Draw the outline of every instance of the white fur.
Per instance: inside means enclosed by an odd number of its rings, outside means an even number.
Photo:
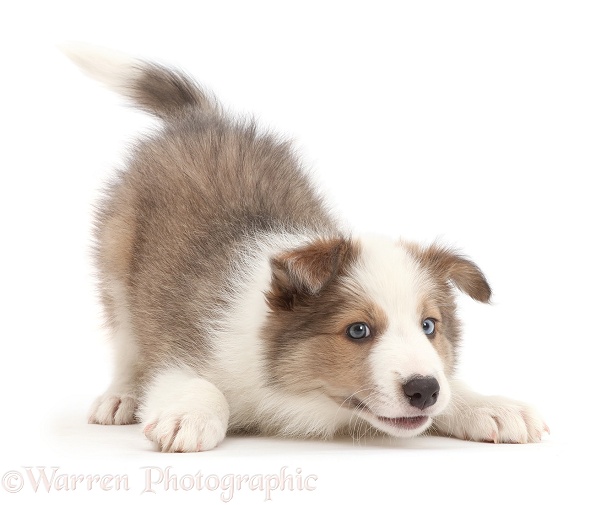
[[[158,444],[163,452],[192,452],[212,449],[225,438],[229,417],[229,406],[223,394],[212,384],[193,371],[183,367],[171,367],[158,374],[147,388],[139,413],[144,425],[144,432],[147,437]]]
[[[88,76],[102,83],[118,94],[130,97],[132,93],[131,85],[142,73],[140,61],[130,56],[118,51],[98,47],[90,44],[77,43],[61,45],[60,49]]]

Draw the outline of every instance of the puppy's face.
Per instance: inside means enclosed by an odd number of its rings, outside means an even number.
[[[447,377],[453,370],[460,331],[455,313],[454,285],[479,301],[489,301],[490,289],[482,273],[473,263],[444,249],[434,246],[427,248],[375,238],[353,241],[340,239],[317,241],[299,249],[281,254],[272,260],[272,286],[266,296],[271,311],[265,333],[267,340],[267,362],[272,382],[295,393],[318,392],[350,412],[354,419],[360,417],[384,432],[397,436],[413,436],[428,428],[432,418],[445,408],[451,398]]]

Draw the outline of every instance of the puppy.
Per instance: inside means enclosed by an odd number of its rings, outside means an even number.
[[[370,432],[410,438],[428,430],[469,440],[523,443],[540,441],[546,426],[534,410],[516,401],[474,394],[452,378],[461,328],[456,315],[456,289],[481,302],[489,302],[491,291],[483,273],[472,261],[436,244],[428,247],[374,236],[352,237],[332,215],[303,170],[288,143],[259,130],[254,122],[227,117],[215,99],[180,71],[115,54],[80,46],[67,54],[89,74],[129,99],[134,105],[160,119],[161,127],[134,145],[127,166],[107,188],[96,215],[96,262],[101,300],[114,338],[116,356],[114,381],[93,406],[89,422],[101,424],[143,423],[145,435],[164,452],[204,451],[216,447],[230,431],[294,437],[327,437],[346,432],[358,437]]]

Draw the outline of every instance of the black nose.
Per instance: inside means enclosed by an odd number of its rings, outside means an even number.
[[[411,379],[403,385],[403,389],[411,405],[422,410],[435,404],[438,398],[440,387],[438,382],[433,376],[419,377],[419,376]]]

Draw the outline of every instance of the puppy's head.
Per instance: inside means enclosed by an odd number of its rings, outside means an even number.
[[[295,393],[316,391],[384,432],[397,436],[414,436],[429,427],[432,417],[440,413],[450,401],[450,390],[447,378],[454,368],[460,329],[456,316],[455,287],[477,300],[488,303],[491,292],[483,274],[474,263],[444,248],[392,242],[381,238],[349,239],[337,238],[330,240],[317,240],[297,249],[281,253],[272,259],[272,285],[266,296],[271,311],[266,329],[268,369],[273,383]]]

